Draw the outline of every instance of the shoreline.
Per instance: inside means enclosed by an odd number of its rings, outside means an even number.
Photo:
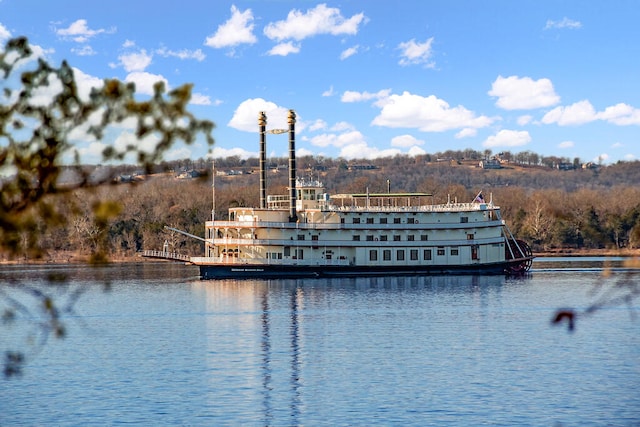
[[[640,258],[640,248],[636,249],[623,249],[619,250],[607,249],[579,249],[564,248],[533,253],[536,258],[545,257],[613,257]],[[44,259],[0,259],[0,266],[5,265],[43,265],[52,264],[61,265],[65,264],[72,265],[84,265],[91,264],[89,256],[68,253],[62,254]],[[182,261],[155,259],[144,258],[139,254],[132,256],[115,256],[111,257],[103,263],[98,263],[95,265],[104,264],[120,264],[150,262],[159,262],[186,263]]]

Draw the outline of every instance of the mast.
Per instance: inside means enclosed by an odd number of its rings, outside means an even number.
[[[213,157],[212,158],[212,206],[211,217],[212,221],[215,221],[215,161]]]

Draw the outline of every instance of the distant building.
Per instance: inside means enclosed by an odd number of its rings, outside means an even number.
[[[566,162],[562,162],[556,165],[557,169],[562,170],[574,170],[575,168],[574,164],[572,163]]]
[[[479,167],[483,168],[484,169],[501,169],[502,167],[500,160],[496,159],[497,158],[494,158],[486,160],[481,160],[479,163]]]
[[[349,170],[373,170],[378,169],[378,167],[374,165],[370,164],[362,164],[364,165],[354,164],[356,165],[351,165],[349,166]]]

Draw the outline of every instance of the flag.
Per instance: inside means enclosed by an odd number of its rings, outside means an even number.
[[[483,203],[485,202],[481,191],[476,197],[475,202],[479,203]]]

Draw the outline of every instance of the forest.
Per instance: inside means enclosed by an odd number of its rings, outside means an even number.
[[[385,192],[389,188],[395,192],[424,192],[432,194],[434,203],[444,203],[448,200],[471,201],[479,191],[502,208],[503,217],[515,235],[529,241],[536,253],[563,253],[590,250],[628,251],[640,247],[640,189],[634,183],[640,182],[640,162],[621,162],[614,165],[564,170],[547,166],[505,162],[501,169],[483,169],[459,152],[448,161],[435,161],[430,157],[399,156],[368,161],[305,157],[298,158],[298,175],[318,179],[324,183],[328,193]],[[136,173],[134,167],[119,166],[108,171],[120,177],[110,183],[49,195],[63,221],[45,221],[33,225],[32,232],[22,231],[20,247],[36,249],[19,253],[3,253],[3,260],[30,261],[40,260],[62,262],[86,259],[102,245],[111,260],[137,259],[140,250],[161,249],[166,242],[172,252],[196,256],[203,252],[202,242],[179,233],[165,230],[166,226],[204,237],[204,222],[212,217],[214,187],[215,189],[215,218],[225,220],[229,206],[256,206],[258,202],[258,159],[216,159],[214,180],[212,162],[184,160],[157,165],[156,172]],[[268,194],[285,194],[288,180],[287,159],[271,159],[267,180]]]

